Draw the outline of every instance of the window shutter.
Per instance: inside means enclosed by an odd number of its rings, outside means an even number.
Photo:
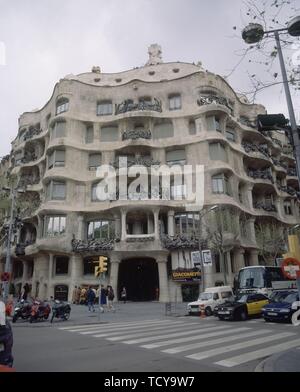
[[[101,128],[101,141],[104,142],[109,142],[118,141],[119,137],[118,127],[105,127]]]
[[[89,167],[97,167],[101,165],[101,154],[91,154],[89,157]]]
[[[181,161],[186,160],[186,154],[185,150],[181,149],[183,150],[176,150],[167,152],[166,157],[166,161],[168,162]]]
[[[55,162],[64,163],[65,161],[65,151],[63,150],[56,150],[55,153]]]
[[[88,143],[93,143],[94,139],[94,130],[92,126],[86,128],[86,135],[85,142]]]

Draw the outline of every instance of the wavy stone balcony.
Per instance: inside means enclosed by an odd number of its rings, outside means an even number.
[[[162,163],[159,161],[154,161],[153,158],[145,157],[140,156],[142,157],[137,157],[133,158],[131,157],[127,158],[127,167],[138,166],[140,165],[149,168],[152,166],[158,166]],[[110,164],[116,169],[119,169],[120,167],[120,162],[118,157],[117,159]]]
[[[162,105],[160,101],[158,99],[154,98],[154,102],[143,101],[136,103],[135,103],[130,100],[126,100],[120,104],[116,104],[115,107],[115,115],[122,114],[129,112],[136,111],[151,111],[162,112]]]
[[[287,175],[293,177],[297,177],[297,173],[296,168],[288,168],[287,171]]]
[[[31,139],[36,136],[40,135],[43,131],[44,130],[36,128],[32,128],[25,132],[25,133],[23,137],[23,140],[26,141]]]

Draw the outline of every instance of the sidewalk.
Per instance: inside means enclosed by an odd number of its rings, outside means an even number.
[[[71,316],[69,320],[65,321],[55,319],[52,325],[49,320],[31,324],[27,321],[19,320],[14,325],[14,327],[23,326],[47,327],[62,324],[66,326],[77,325],[93,324],[97,323],[126,322],[150,319],[156,319],[168,317],[178,317],[187,315],[186,303],[175,304],[173,302],[170,309],[166,309],[166,303],[152,302],[128,302],[124,304],[123,302],[114,302],[115,311],[108,312],[106,308],[104,313],[100,313],[100,319],[99,316],[98,306],[95,304],[95,312],[89,312],[87,305],[71,305]]]
[[[268,358],[262,362],[256,367],[255,372],[300,372],[300,347],[294,349],[286,351],[282,353],[274,355]]]

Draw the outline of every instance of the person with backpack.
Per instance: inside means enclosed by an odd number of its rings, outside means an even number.
[[[86,294],[87,298],[88,306],[88,310],[91,311],[95,312],[94,303],[95,303],[95,299],[96,295],[94,290],[93,290],[90,285],[89,288]]]
[[[108,311],[113,310],[113,311],[115,310],[113,306],[114,294],[114,292],[112,286],[107,286],[107,299]]]

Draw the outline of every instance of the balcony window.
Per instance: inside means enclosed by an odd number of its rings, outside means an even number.
[[[187,192],[186,187],[186,185],[171,185],[171,199],[174,200],[184,200],[186,197]]]
[[[67,275],[68,273],[69,262],[69,258],[67,257],[56,257],[55,260],[55,271],[56,275]]]
[[[284,211],[286,215],[292,215],[292,206],[291,201],[284,201]]]
[[[90,154],[89,157],[89,169],[90,171],[95,170],[101,165],[101,154]]]
[[[169,97],[169,110],[180,110],[182,106],[181,105],[181,95],[177,94],[178,95],[173,95]]]
[[[206,118],[207,123],[207,127],[208,131],[215,131],[222,132],[221,128],[220,121],[217,117],[213,116],[210,116]]]
[[[164,123],[157,124],[154,126],[153,135],[153,139],[159,139],[166,138],[170,138],[174,136],[174,130],[172,122],[168,122]]]
[[[196,135],[196,125],[195,121],[190,121],[189,124],[189,134],[192,135]]]
[[[99,265],[99,257],[95,257],[97,258],[86,258],[83,262],[83,274],[86,275],[92,275],[94,276],[95,271],[95,267]]]
[[[88,144],[95,142],[94,141],[94,131],[93,126],[88,126],[86,127],[85,136],[85,143]]]
[[[60,138],[66,137],[65,136],[66,123],[62,121],[59,121],[58,123],[57,121],[52,129],[51,135],[51,139]]]
[[[64,167],[65,165],[65,151],[63,150],[54,150],[50,156],[49,154],[48,161],[48,169],[50,169],[54,167]]]
[[[47,188],[47,199],[50,200],[65,200],[66,196],[66,183],[64,182],[52,180],[48,185]]]
[[[99,116],[112,115],[113,113],[113,108],[112,101],[102,101],[104,102],[99,102],[97,106],[97,115]]]
[[[108,126],[106,127],[102,127],[101,130],[101,137],[100,135],[101,142],[111,142],[118,141],[119,139],[119,131],[117,126]]]
[[[189,213],[185,213],[187,214],[176,214],[175,217],[175,232],[177,235],[192,236],[199,236],[200,228],[200,223],[199,214]]]
[[[220,143],[211,143],[209,146],[210,159],[213,160],[219,160],[225,162],[227,162],[227,155],[225,147]]]
[[[93,221],[88,223],[88,239],[113,239],[115,236],[115,222],[110,220],[101,220],[97,221]]]
[[[182,150],[176,150],[170,151],[166,153],[166,160],[167,164],[171,166],[174,165],[185,165],[186,163],[186,153],[184,149],[180,149]]]
[[[56,106],[56,115],[60,114],[69,110],[69,100],[67,98],[63,98],[59,100],[58,99]]]
[[[212,178],[212,189],[213,193],[220,194],[224,194],[231,195],[231,191],[228,177],[226,175],[222,174],[211,177]]]
[[[49,237],[58,236],[64,234],[66,229],[66,217],[64,216],[45,216],[44,219],[44,237]]]
[[[236,135],[235,130],[232,129],[227,127],[225,133],[226,139],[233,142],[236,142]]]

